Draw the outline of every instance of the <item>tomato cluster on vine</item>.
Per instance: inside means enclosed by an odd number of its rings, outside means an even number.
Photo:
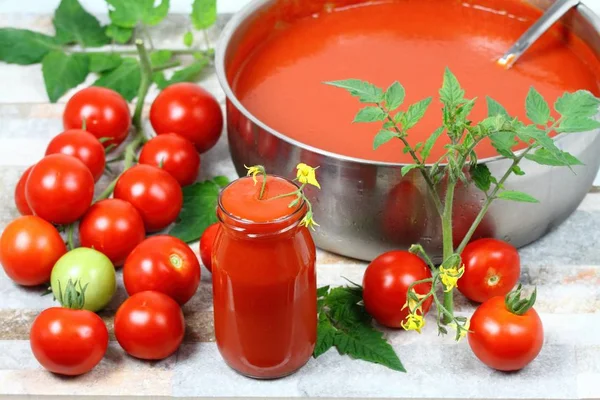
[[[145,236],[163,230],[176,220],[183,206],[183,187],[194,183],[199,175],[202,153],[211,149],[219,140],[223,127],[221,107],[212,95],[197,85],[189,83],[178,83],[170,86],[158,95],[150,108],[150,121],[157,135],[148,141],[132,118],[128,104],[120,94],[107,88],[89,87],[78,92],[67,102],[63,116],[64,131],[51,140],[43,158],[25,170],[15,189],[15,204],[21,216],[8,224],[0,239],[0,262],[9,278],[23,287],[50,284],[54,296],[63,306],[46,309],[33,322],[30,333],[32,352],[43,367],[57,374],[79,375],[87,372],[100,362],[108,346],[108,330],[103,320],[95,313],[110,304],[117,285],[116,268],[123,267],[123,284],[130,297],[116,311],[114,328],[117,341],[128,354],[141,359],[158,360],[175,353],[184,338],[185,324],[181,307],[193,297],[200,284],[200,262],[186,243],[170,235]],[[112,164],[123,160],[124,170],[102,194],[95,196],[95,185]],[[205,240],[202,256],[210,270],[209,253],[213,245]],[[132,143],[125,142],[133,126],[136,132]],[[124,147],[123,156],[109,156]],[[76,248],[75,231],[81,247]]]

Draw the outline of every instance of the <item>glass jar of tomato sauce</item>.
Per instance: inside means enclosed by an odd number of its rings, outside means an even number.
[[[268,175],[262,198],[259,194],[262,186],[262,176],[255,182],[249,177],[238,179],[225,188],[221,194],[217,212],[221,225],[213,246],[212,273],[214,304],[214,319],[216,340],[220,353],[231,368],[246,376],[262,379],[278,378],[291,374],[303,366],[311,356],[316,342],[317,306],[316,302],[315,245],[307,228],[299,225],[307,210],[306,204],[302,201],[290,208],[295,197],[279,197],[298,190],[298,186],[284,178]]]

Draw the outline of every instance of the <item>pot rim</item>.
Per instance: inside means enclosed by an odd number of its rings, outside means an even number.
[[[234,93],[228,80],[225,65],[225,58],[231,39],[239,27],[243,23],[265,4],[275,0],[253,0],[232,16],[221,33],[215,53],[215,67],[218,80],[226,96],[243,115],[262,129],[281,140],[294,146],[327,157],[342,161],[374,166],[393,167],[402,167],[408,165],[408,163],[387,162],[371,160],[348,156],[311,146],[290,137],[272,128],[254,115],[244,106]],[[579,3],[575,9],[587,22],[591,24],[600,35],[600,16],[596,15],[592,10],[583,3]],[[505,156],[497,155],[492,157],[478,159],[478,165],[495,161],[508,160]],[[568,137],[569,133],[560,133],[553,138],[556,142]],[[524,149],[513,152],[518,155],[523,153]],[[430,166],[434,163],[426,163],[425,166]]]

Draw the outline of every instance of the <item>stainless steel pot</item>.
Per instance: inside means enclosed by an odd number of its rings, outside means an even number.
[[[247,34],[252,25],[252,41],[265,37],[279,21],[280,12],[273,7],[284,7],[286,18],[295,13],[310,13],[322,8],[330,0],[308,0],[301,8],[299,0],[255,0],[232,18],[224,30],[216,54],[216,65],[218,77],[227,97],[228,138],[233,161],[240,176],[246,173],[245,165],[263,164],[270,173],[290,176],[299,162],[320,166],[318,176],[323,189],[319,191],[310,189],[307,193],[314,205],[316,221],[321,225],[313,235],[317,245],[323,249],[358,259],[371,260],[383,252],[393,249],[407,248],[414,243],[421,243],[429,253],[439,259],[441,255],[441,225],[435,209],[428,199],[426,186],[418,172],[414,171],[403,178],[400,171],[403,164],[384,163],[348,157],[314,148],[287,137],[284,132],[277,132],[251,114],[236,97],[230,85],[232,77],[238,67],[235,53],[250,51]],[[546,167],[524,160],[522,166],[528,175],[511,177],[506,185],[508,189],[525,191],[539,199],[542,204],[531,204],[495,201],[475,236],[491,236],[503,239],[519,247],[536,240],[563,222],[576,208],[589,191],[600,165],[600,130],[583,134],[571,135],[563,134],[556,137],[556,145],[581,159],[586,166],[574,168],[575,174],[566,168]],[[481,207],[483,196],[474,186],[457,188],[454,225],[456,241],[460,241]],[[600,59],[600,20],[587,6],[581,5],[565,18],[565,24],[588,44]],[[487,164],[495,177],[503,174],[511,162],[500,156],[479,161]],[[529,0],[535,6],[544,9],[552,2]],[[335,3],[357,3],[365,0],[342,0]]]

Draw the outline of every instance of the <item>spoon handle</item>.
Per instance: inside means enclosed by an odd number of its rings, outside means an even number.
[[[518,40],[497,62],[508,70],[535,41],[572,8],[580,4],[582,0],[556,0],[548,9]]]

